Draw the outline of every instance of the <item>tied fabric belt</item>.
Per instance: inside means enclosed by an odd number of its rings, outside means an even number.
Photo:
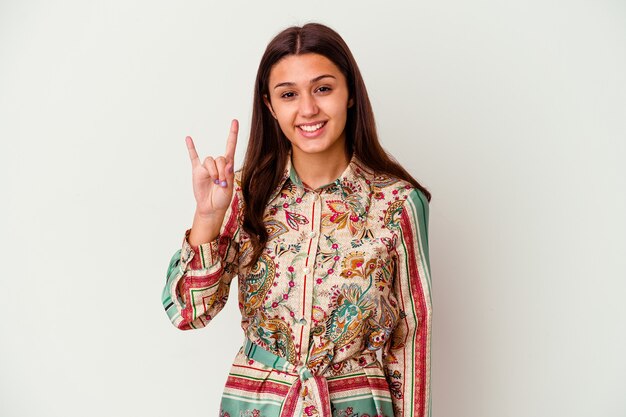
[[[319,413],[319,417],[332,417],[329,392],[326,378],[324,376],[313,374],[309,368],[305,365],[301,366],[297,366],[265,349],[246,338],[244,346],[244,352],[247,357],[275,370],[285,372],[295,372],[299,375],[299,379],[290,387],[281,410],[280,417],[294,417],[300,394],[304,397],[308,392],[312,399],[317,412]],[[375,354],[372,354],[367,364],[361,366],[366,366],[377,361]]]

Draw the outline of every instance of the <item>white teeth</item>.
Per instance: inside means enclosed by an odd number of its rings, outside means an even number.
[[[325,124],[323,123],[317,123],[319,124],[307,126],[303,125],[299,126],[302,130],[309,132],[313,132],[317,130],[323,126]]]

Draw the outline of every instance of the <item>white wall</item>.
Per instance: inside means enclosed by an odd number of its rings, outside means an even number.
[[[215,416],[230,362],[242,341],[234,285],[229,305],[206,329],[180,333],[169,323],[159,301],[167,264],[191,223],[194,206],[185,135],[194,136],[201,155],[222,153],[231,117],[240,118],[242,139],[237,152],[241,163],[248,137],[253,79],[263,49],[273,35],[288,25],[319,21],[338,29],[353,50],[370,91],[383,144],[433,193],[430,228],[434,307],[432,384],[434,417],[626,416],[626,220],[626,3],[616,0],[550,0],[278,2],[150,1],[0,1],[0,135],[2,276],[0,280],[0,415],[4,417],[59,416]]]

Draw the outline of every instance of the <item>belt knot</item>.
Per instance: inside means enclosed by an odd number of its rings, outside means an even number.
[[[330,417],[332,415],[327,381],[323,374],[330,364],[329,362],[313,371],[305,364],[299,363],[298,365],[288,362],[285,358],[280,357],[256,344],[246,337],[244,348],[245,355],[250,359],[255,360],[272,369],[284,372],[297,372],[298,378],[290,387],[283,403],[281,410],[280,417],[294,417],[297,406],[304,397],[308,397],[307,403],[317,411],[319,417]],[[366,366],[368,361],[364,359],[364,363],[358,363],[362,366]],[[375,354],[371,359],[376,360]]]
[[[305,365],[298,367],[297,371],[301,381],[304,382],[308,380],[309,379],[313,378],[313,375],[309,368]]]

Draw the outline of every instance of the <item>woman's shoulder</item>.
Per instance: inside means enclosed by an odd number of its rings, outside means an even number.
[[[242,213],[243,204],[242,183],[242,167],[234,172],[233,196],[233,200],[231,206],[232,207],[237,207],[238,214],[241,215]]]
[[[234,173],[234,177],[235,187],[237,187],[241,188],[241,184],[243,168],[238,168]]]
[[[428,205],[428,200],[424,192],[407,180],[388,174],[382,174],[371,176],[372,191],[375,198],[385,200],[388,202],[410,200]]]

